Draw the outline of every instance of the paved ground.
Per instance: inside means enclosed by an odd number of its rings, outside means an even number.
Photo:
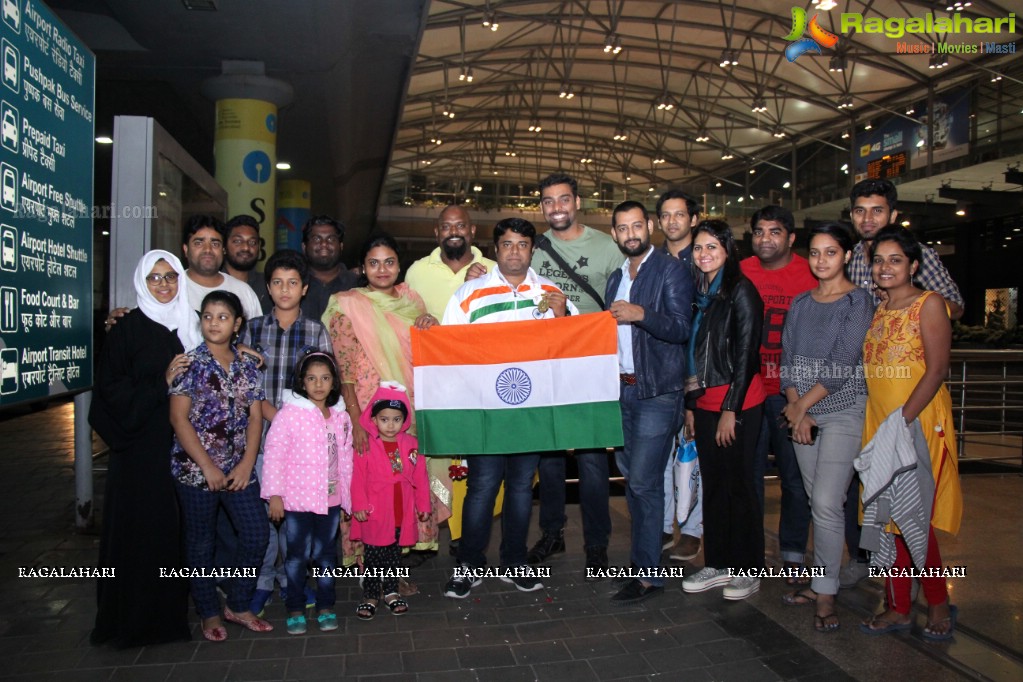
[[[339,632],[290,637],[284,632],[284,608],[276,601],[267,610],[276,631],[260,636],[230,625],[227,643],[193,642],[119,651],[87,644],[94,613],[94,584],[91,580],[17,578],[17,567],[39,565],[95,565],[98,536],[74,533],[71,404],[58,402],[45,411],[9,410],[0,415],[0,493],[4,502],[0,524],[0,678],[16,680],[310,680],[314,679],[505,680],[677,679],[754,681],[788,679],[836,682],[846,679],[1023,679],[1019,644],[1023,639],[1020,559],[1023,481],[1017,473],[964,477],[968,515],[960,537],[941,541],[946,565],[967,565],[970,578],[949,582],[961,612],[961,631],[952,644],[930,645],[919,638],[919,625],[911,634],[875,638],[859,634],[855,623],[880,602],[880,587],[869,582],[840,596],[841,630],[825,636],[812,631],[811,610],[782,606],[780,596],[786,588],[780,580],[765,580],[761,592],[745,602],[725,602],[718,591],[684,596],[676,579],[663,596],[624,610],[609,606],[610,584],[582,582],[582,547],[554,557],[546,590],[526,594],[496,580],[488,580],[466,600],[450,600],[439,594],[454,562],[443,555],[412,571],[422,593],[410,599],[411,613],[398,618],[383,610],[368,624],[353,617],[359,591],[353,579],[338,581]],[[627,523],[623,499],[613,500],[612,564],[627,564]],[[776,551],[777,483],[768,481],[768,551]],[[569,537],[581,538],[577,510],[570,510]]]

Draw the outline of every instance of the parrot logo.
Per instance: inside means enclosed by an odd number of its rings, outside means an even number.
[[[791,42],[785,50],[785,55],[789,62],[793,62],[802,54],[812,51],[821,54],[821,47],[832,48],[837,44],[838,39],[837,35],[821,27],[818,23],[818,15],[814,15],[808,24],[806,11],[801,7],[793,7],[791,11],[792,15],[792,24],[791,31],[784,39]],[[802,37],[808,29],[810,37]]]

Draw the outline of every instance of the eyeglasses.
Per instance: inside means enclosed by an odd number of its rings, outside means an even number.
[[[324,236],[318,235],[313,236],[308,240],[314,244],[336,244],[340,242],[339,238],[335,235]]]
[[[180,278],[177,272],[170,272],[162,275],[154,273],[148,275],[144,278],[150,285],[158,285],[163,282],[171,284],[175,283]]]

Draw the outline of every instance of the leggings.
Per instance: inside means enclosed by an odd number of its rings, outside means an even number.
[[[379,599],[386,595],[398,592],[398,572],[400,567],[401,551],[398,541],[400,534],[400,528],[395,528],[395,543],[383,546],[364,544],[364,568],[368,571],[374,570],[386,572],[384,576],[367,575],[363,580],[363,599]]]

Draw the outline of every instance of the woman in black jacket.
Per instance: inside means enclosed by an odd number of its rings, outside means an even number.
[[[697,284],[696,307],[688,350],[686,398],[686,430],[690,439],[695,436],[703,483],[705,568],[683,580],[685,592],[701,592],[723,584],[725,599],[744,599],[760,589],[756,570],[764,565],[763,513],[754,488],[754,463],[765,394],[759,373],[763,310],[762,300],[753,284],[741,273],[735,241],[728,223],[718,220],[704,220],[694,229],[693,262]]]

